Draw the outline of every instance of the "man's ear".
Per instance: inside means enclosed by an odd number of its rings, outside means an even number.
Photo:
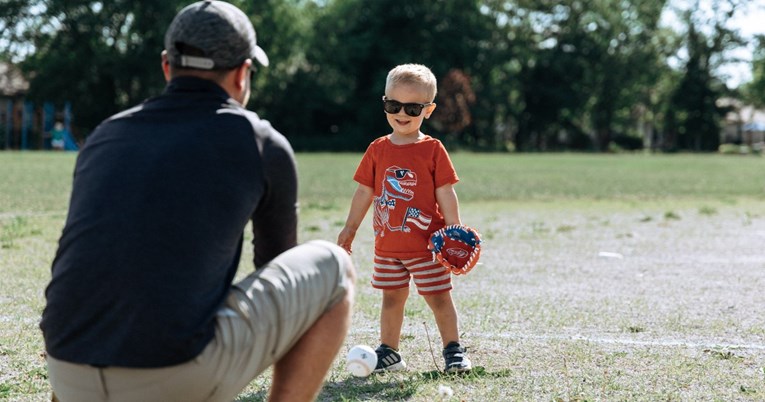
[[[425,119],[429,119],[431,115],[434,111],[435,110],[437,105],[435,103],[431,103],[433,104],[427,106],[425,112],[425,116],[424,114]]]
[[[252,61],[248,58],[242,65],[237,68],[234,75],[235,77],[235,85],[238,90],[245,90],[248,85],[249,87],[249,77],[251,70]]]
[[[171,77],[169,59],[168,61],[167,51],[163,50],[161,54],[161,64],[164,76],[166,81],[170,81]]]

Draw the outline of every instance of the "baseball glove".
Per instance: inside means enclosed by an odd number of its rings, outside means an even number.
[[[428,248],[433,254],[434,260],[438,260],[442,265],[456,275],[467,274],[476,264],[480,256],[481,246],[481,241],[480,236],[477,231],[469,227],[460,225],[449,225],[433,233],[430,238]]]

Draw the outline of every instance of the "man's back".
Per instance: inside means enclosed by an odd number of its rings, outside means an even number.
[[[276,243],[258,249],[256,230],[256,257],[266,261],[294,244],[296,183],[292,153],[286,141],[267,124],[231,100],[222,89],[211,82],[194,78],[177,78],[171,84],[165,94],[107,120],[94,132],[78,158],[69,213],[53,267],[53,278],[46,292],[48,302],[41,325],[50,355],[72,362],[102,366],[155,367],[177,364],[195,357],[213,337],[214,315],[224,301],[239,262],[243,230],[250,218],[264,215],[264,211],[280,212],[285,233],[271,226]],[[293,195],[281,199],[282,208],[262,201],[277,181],[282,191]]]

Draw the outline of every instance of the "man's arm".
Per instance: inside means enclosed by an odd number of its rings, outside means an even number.
[[[373,200],[373,188],[359,184],[353,196],[348,216],[344,227],[338,237],[337,244],[343,248],[350,254],[352,251],[352,244],[357,230],[364,218]]]
[[[264,196],[253,215],[252,220],[254,263],[256,268],[261,266],[283,252],[297,245],[298,201],[298,174],[294,154],[288,142],[282,137],[273,137],[263,144],[263,154],[262,167],[264,172],[265,190]]]

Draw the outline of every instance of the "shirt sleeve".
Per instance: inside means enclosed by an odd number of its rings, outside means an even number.
[[[434,158],[435,162],[435,189],[449,184],[455,184],[460,180],[450,158],[445,148],[441,142],[437,141]]]
[[[374,155],[374,144],[370,144],[364,154],[354,175],[354,180],[360,184],[367,186],[371,188],[375,188],[374,182],[376,165]]]
[[[280,133],[269,137],[262,145],[262,167],[264,172],[265,190],[264,196],[253,214],[252,221],[254,261],[255,267],[260,267],[281,253],[297,245],[298,201],[298,172],[293,150],[286,139]]]

